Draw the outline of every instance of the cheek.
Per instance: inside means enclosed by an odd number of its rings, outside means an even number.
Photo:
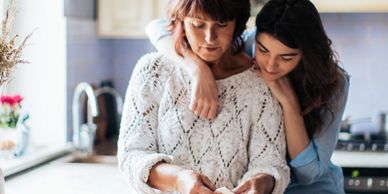
[[[291,63],[280,64],[280,67],[283,67],[283,73],[284,71],[286,75],[287,74],[293,71],[297,66],[299,62],[289,62]]]
[[[223,28],[222,28],[217,32],[218,36],[217,37],[219,42],[224,44],[225,45],[230,45],[233,39],[233,31],[227,30],[223,30]]]
[[[258,63],[260,65],[264,65],[265,60],[266,61],[265,57],[267,57],[259,52],[255,52],[255,59],[256,63]]]
[[[198,34],[191,31],[187,31],[186,33],[186,37],[189,43],[192,48],[195,48],[197,44],[198,44],[200,39],[199,40],[199,36]]]

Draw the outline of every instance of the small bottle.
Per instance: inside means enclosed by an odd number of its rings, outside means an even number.
[[[381,112],[378,116],[377,122],[378,120],[379,131],[381,135],[387,135],[387,113],[385,112]]]

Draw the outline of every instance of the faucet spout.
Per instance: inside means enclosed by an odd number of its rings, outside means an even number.
[[[93,145],[94,135],[96,128],[95,124],[93,122],[93,117],[97,117],[99,113],[96,96],[91,85],[85,82],[80,82],[76,87],[74,92],[72,105],[73,125],[73,142],[74,146],[82,151],[87,151],[91,152]],[[87,124],[80,124],[80,101],[83,93],[87,95],[88,111]],[[86,137],[85,137],[84,133],[87,133]]]

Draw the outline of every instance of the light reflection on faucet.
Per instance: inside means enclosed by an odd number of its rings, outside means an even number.
[[[93,121],[93,118],[98,116],[99,112],[95,93],[89,83],[82,82],[77,85],[74,92],[72,105],[73,125],[73,145],[79,150],[88,154],[92,154],[93,148],[94,135],[96,130],[96,125]],[[85,93],[87,97],[88,110],[87,119],[87,123],[81,124],[80,119],[80,101],[83,93]]]

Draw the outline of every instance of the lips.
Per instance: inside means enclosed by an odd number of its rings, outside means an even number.
[[[269,72],[265,70],[266,73],[272,75],[276,75],[280,72]]]
[[[215,51],[219,48],[216,46],[203,46],[204,49],[210,52]]]

